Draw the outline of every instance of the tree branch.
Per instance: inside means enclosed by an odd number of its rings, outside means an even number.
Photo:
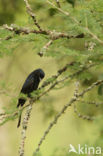
[[[101,85],[99,84],[103,83],[103,80],[99,80],[97,81],[87,88],[85,89],[80,93],[75,95],[74,93],[74,95],[69,102],[68,104],[67,102],[66,106],[65,104],[61,110],[56,116],[52,122],[51,121],[48,127],[44,133],[38,144],[38,145],[34,153],[34,156],[40,149],[40,147],[45,139],[47,135],[55,124],[57,123],[58,119],[62,116],[69,106],[71,106],[74,102],[78,101],[79,98],[83,98],[84,95],[98,85]]]
[[[70,15],[69,12],[67,12],[63,10],[60,8],[56,7],[53,3],[48,0],[46,2],[51,5],[59,11],[65,15],[68,16]]]
[[[15,34],[19,34],[17,35],[21,34],[21,33],[26,35],[32,33],[37,34],[41,34],[48,35],[49,36],[51,40],[55,40],[61,38],[65,38],[69,39],[74,38],[84,38],[84,34],[83,33],[76,35],[70,35],[66,33],[58,32],[50,30],[51,31],[45,30],[46,31],[42,30],[43,31],[31,29],[30,28],[20,27],[16,25],[12,24],[13,25],[9,26],[6,24],[2,26],[4,27],[4,28],[15,33]]]
[[[83,103],[90,104],[91,106],[91,104],[96,106],[97,108],[99,105],[103,105],[103,102],[91,101],[79,100],[77,100]]]
[[[30,116],[32,108],[32,105],[29,105],[27,108],[27,110],[24,117],[22,124],[21,138],[21,141],[19,149],[19,156],[24,156],[24,149],[26,136],[26,132],[28,125],[28,123]]]
[[[84,120],[92,120],[90,121],[94,120],[94,117],[92,117],[88,115],[83,115],[80,113],[79,113],[75,104],[74,102],[74,111],[78,117],[83,119]]]

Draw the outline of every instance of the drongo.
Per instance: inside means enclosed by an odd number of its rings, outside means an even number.
[[[41,69],[37,69],[35,70],[31,73],[29,75],[25,81],[20,92],[21,93],[28,95],[27,96],[27,97],[31,97],[31,93],[38,88],[38,86],[41,80],[44,78],[45,74],[43,70]],[[25,98],[20,97],[18,100],[18,102],[17,107],[22,106],[25,104],[26,100]],[[21,114],[20,114],[18,123],[17,127],[21,126],[20,125],[21,119]]]

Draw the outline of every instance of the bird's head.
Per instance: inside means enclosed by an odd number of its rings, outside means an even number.
[[[34,71],[34,72],[36,76],[39,80],[40,82],[45,76],[45,74],[43,70],[42,69],[38,69]]]

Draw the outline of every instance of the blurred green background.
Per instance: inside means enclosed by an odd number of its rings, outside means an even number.
[[[58,122],[56,126],[54,126],[41,147],[41,156],[68,156],[69,144],[75,145],[76,149],[78,144],[91,146],[95,145],[102,146],[103,142],[101,139],[102,135],[102,116],[98,116],[98,117],[94,122],[90,121],[86,121],[79,118],[74,114],[73,107],[70,107],[62,116]],[[15,96],[18,95],[22,85],[25,79],[30,72],[37,68],[41,68],[45,71],[46,75],[46,79],[52,75],[55,74],[58,69],[67,62],[72,60],[68,57],[61,58],[47,57],[40,58],[37,54],[35,48],[33,49],[33,45],[35,47],[35,42],[24,43],[24,44],[17,46],[15,50],[12,55],[0,58],[0,80],[2,83],[6,82],[5,86],[10,94]],[[27,136],[25,150],[25,156],[31,156],[36,147],[39,140],[42,136],[50,121],[52,120],[55,113],[60,111],[64,104],[68,103],[73,94],[75,85],[72,83],[66,87],[59,90],[54,90],[49,93],[48,96],[43,97],[40,101],[34,104],[27,132]],[[33,26],[33,22],[31,20],[27,15],[24,3],[22,0],[0,0],[0,25],[7,24],[15,23],[22,26],[24,25],[29,26]],[[21,135],[21,128],[17,129],[17,120],[13,121],[10,121],[4,125],[0,127],[0,156],[18,156],[18,151]],[[56,14],[57,11],[46,4],[46,2],[42,0],[36,1],[31,0],[30,3],[37,16],[39,22],[43,28],[49,29],[53,28],[56,30],[60,31],[65,28],[66,31],[66,26],[62,24],[63,17]],[[97,111],[97,108],[83,104],[79,109],[83,110],[85,106],[84,115],[89,111],[90,114],[95,115],[100,113],[101,105],[99,111]],[[8,107],[11,102],[11,97],[9,96],[1,95],[0,100],[0,108],[4,107]],[[79,43],[72,42],[71,46],[75,46],[77,49],[83,46],[81,41],[77,42]],[[95,97],[96,89],[89,95],[93,98]],[[72,9],[72,5],[68,3],[68,9]],[[98,77],[95,73],[93,77]],[[91,97],[87,97],[88,100]]]

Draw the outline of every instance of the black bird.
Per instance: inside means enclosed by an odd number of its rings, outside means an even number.
[[[37,89],[40,82],[44,77],[45,75],[44,71],[41,69],[37,69],[35,70],[31,73],[29,75],[25,81],[21,90],[20,93],[26,94],[28,96],[26,97],[31,97],[31,95],[30,95],[33,91]],[[25,104],[26,100],[25,98],[20,97],[18,100],[18,102],[17,107],[22,106]],[[18,123],[17,127],[21,126],[20,125],[21,119],[21,114],[20,114]]]

